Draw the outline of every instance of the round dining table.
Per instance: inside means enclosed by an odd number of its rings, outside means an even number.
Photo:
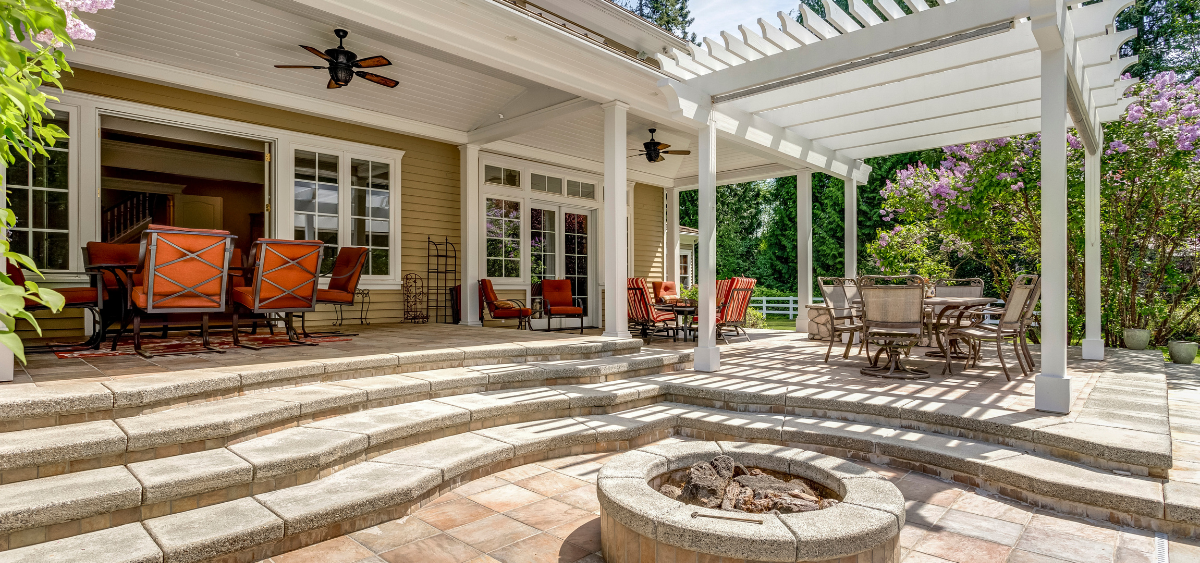
[[[990,304],[996,301],[996,298],[984,297],[932,297],[924,299],[924,305],[936,308],[941,308],[936,317],[931,324],[930,330],[939,350],[926,352],[926,356],[944,358],[948,353],[952,359],[964,359],[968,356],[958,348],[956,339],[944,343],[942,331],[943,321],[948,315],[958,315],[953,324],[959,324],[962,315],[969,309]]]

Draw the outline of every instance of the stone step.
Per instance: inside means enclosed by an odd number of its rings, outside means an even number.
[[[552,340],[388,353],[366,356],[298,361],[213,369],[184,370],[97,382],[61,383],[46,388],[30,384],[7,387],[0,397],[0,433],[96,420],[131,417],[188,404],[306,384],[347,380],[384,375],[449,368],[514,363],[548,362],[552,364],[633,354],[641,350],[642,340],[596,337],[585,337],[580,339]]]
[[[20,522],[26,529],[9,528],[8,544],[15,549],[27,545],[29,528],[54,530],[56,525],[108,514],[112,527],[126,523],[113,515],[136,519],[127,509],[142,501],[141,519],[169,560],[190,561],[239,553],[236,558],[261,558],[401,517],[442,493],[490,473],[552,457],[635,448],[673,434],[704,440],[750,441],[791,446],[848,459],[857,459],[924,472],[1050,509],[1131,526],[1189,534],[1200,531],[1200,496],[1194,488],[1147,478],[1123,476],[1015,448],[908,429],[830,419],[766,413],[744,413],[666,402],[609,414],[572,416],[494,426],[410,445],[334,471],[320,479],[260,493],[248,491],[256,465],[225,449],[133,464],[128,468],[108,468],[0,486],[0,522]],[[206,499],[182,511],[155,517],[146,505],[174,497]],[[220,476],[221,494],[205,496],[217,484],[204,481],[208,474]],[[433,410],[428,417],[451,425],[455,419]],[[267,465],[283,463],[275,453]],[[295,458],[308,460],[309,453],[297,452]],[[235,488],[242,493],[236,499],[228,493]]]
[[[209,401],[131,417],[3,433],[6,439],[0,447],[0,454],[0,484],[98,467],[130,463],[222,447],[303,424],[327,421],[326,428],[334,428],[342,417],[359,414],[348,421],[386,420],[392,425],[406,423],[393,417],[394,411],[383,411],[383,415],[368,415],[373,410],[434,399],[450,405],[459,400],[499,414],[532,413],[548,403],[528,399],[533,392],[562,398],[561,391],[534,391],[531,385],[564,381],[596,381],[678,369],[690,362],[690,352],[647,351],[634,354],[582,360],[557,361],[546,364],[506,364],[451,368],[313,384]],[[556,401],[565,408],[568,402],[590,405],[608,396],[606,392],[578,386],[558,387],[580,396]],[[398,439],[381,428],[374,443]],[[479,395],[476,399],[461,399],[463,393]],[[633,385],[629,388],[651,389],[655,386]],[[473,418],[480,427],[482,411]],[[629,398],[631,392],[622,392],[617,398]],[[582,394],[590,394],[594,399],[584,399]]]

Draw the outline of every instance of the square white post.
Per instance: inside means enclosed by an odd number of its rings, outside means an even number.
[[[459,324],[469,326],[481,326],[478,283],[480,278],[480,264],[483,258],[480,252],[480,232],[482,220],[480,209],[480,194],[479,145],[466,144],[460,146],[460,247],[462,255],[461,301],[460,312],[462,316]]]
[[[813,283],[812,242],[813,233],[812,220],[812,171],[801,171],[796,174],[797,219],[797,268],[798,282],[797,286],[799,310],[796,319],[796,331],[807,333],[809,321],[807,307],[813,303],[812,293]]]
[[[847,178],[844,185],[844,253],[845,257],[844,272],[844,277],[853,279],[857,277],[857,238],[858,234],[857,215],[857,185],[855,179]]]
[[[1089,360],[1103,360],[1105,356],[1104,342],[1102,332],[1101,284],[1101,251],[1100,218],[1101,194],[1100,190],[1101,162],[1102,154],[1099,147],[1095,154],[1085,152],[1085,331],[1085,337],[1082,343],[1082,358]],[[1098,146],[1103,147],[1103,132]]]
[[[628,276],[627,217],[627,115],[628,105],[619,101],[611,101],[602,105],[604,112],[604,280],[605,287],[604,308],[604,336],[610,337],[629,338],[628,322],[627,283]]]
[[[664,196],[666,200],[665,270],[664,280],[674,282],[678,285],[680,281],[680,241],[679,218],[679,192],[673,189],[664,189]]]
[[[716,230],[716,128],[710,117],[709,122],[699,130],[698,164],[699,168],[699,188],[698,201],[699,229],[696,276],[699,287],[698,318],[698,345],[695,349],[694,360],[694,370],[702,372],[715,372],[720,370],[720,351],[716,344],[715,331],[716,303],[715,289],[716,274],[715,270],[716,252],[715,236]]]
[[[1041,370],[1035,380],[1035,406],[1037,410],[1056,413],[1069,413],[1071,405],[1071,381],[1067,371],[1067,213],[1066,134],[1067,98],[1066,53],[1063,47],[1041,50],[1041,227],[1042,231],[1041,254]]]

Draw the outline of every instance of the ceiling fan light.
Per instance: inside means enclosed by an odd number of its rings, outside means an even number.
[[[352,79],[354,75],[354,69],[345,65],[331,65],[329,68],[329,73],[332,80],[339,85],[344,86],[348,84]]]

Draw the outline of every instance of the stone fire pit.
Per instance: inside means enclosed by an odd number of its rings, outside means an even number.
[[[858,555],[853,561],[896,563],[900,561],[899,529],[904,524],[905,506],[901,492],[881,476],[858,465],[836,458],[789,447],[737,442],[685,442],[666,445],[652,445],[620,455],[607,463],[598,475],[598,496],[601,507],[602,549],[606,563],[628,563],[697,561],[697,553],[740,560],[780,562],[813,562]],[[669,498],[654,489],[667,474],[709,460],[726,454],[742,465],[806,478],[832,491],[842,501],[825,509],[787,514],[750,514],[688,505]]]

